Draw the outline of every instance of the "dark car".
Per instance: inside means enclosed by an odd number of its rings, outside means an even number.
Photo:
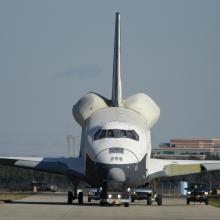
[[[100,200],[100,189],[98,188],[89,188],[88,195],[88,202],[91,202],[91,200]]]
[[[191,201],[196,202],[205,202],[206,205],[208,205],[208,200],[209,190],[207,185],[203,183],[191,183],[187,189],[186,188],[187,192],[186,203],[189,205]]]

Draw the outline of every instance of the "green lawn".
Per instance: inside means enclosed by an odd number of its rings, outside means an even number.
[[[209,204],[214,206],[220,208],[220,198],[219,197],[217,198],[210,198],[209,200]]]
[[[0,203],[1,201],[4,202],[10,201],[17,200],[30,196],[30,194],[26,193],[1,193],[0,191]]]

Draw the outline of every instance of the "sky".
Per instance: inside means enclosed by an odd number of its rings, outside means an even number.
[[[161,109],[161,118],[152,130],[152,142],[155,147],[162,142],[167,142],[172,138],[220,138],[220,104],[219,100],[220,64],[220,12],[220,1],[186,0],[173,0],[131,1],[83,0],[77,1],[59,0],[0,0],[0,156],[66,156],[67,152],[66,136],[71,133],[75,138],[75,145],[79,147],[80,139],[80,128],[72,117],[72,106],[77,102],[79,98],[91,91],[96,92],[108,98],[111,98],[111,88],[115,11],[121,12],[122,37],[122,72],[123,94],[124,98],[138,92],[144,92],[154,99]]]

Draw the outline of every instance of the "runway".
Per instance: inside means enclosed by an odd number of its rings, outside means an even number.
[[[69,219],[80,220],[86,220],[91,219],[97,220],[124,219],[129,220],[140,219],[159,220],[157,219],[182,220],[190,219],[195,220],[205,220],[209,219],[212,220],[219,219],[220,213],[220,209],[211,206],[198,203],[193,204],[193,203],[188,206],[185,204],[185,200],[181,198],[165,198],[163,201],[163,206],[152,205],[147,207],[145,202],[136,202],[132,204],[128,208],[122,207],[100,207],[98,202],[86,203],[82,206],[76,204],[70,205],[66,205],[67,196],[64,194],[36,194],[20,200],[12,202],[13,203],[0,204],[0,220],[7,220],[56,220],[60,219],[65,220]],[[85,201],[87,201],[85,197]]]

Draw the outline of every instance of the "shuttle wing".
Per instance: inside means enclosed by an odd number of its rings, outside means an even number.
[[[153,159],[151,158],[149,162],[148,169],[148,174],[150,179],[154,178],[163,177],[179,176],[184,175],[200,173],[203,171],[209,171],[220,170],[220,161],[196,160],[175,160],[157,159]]]
[[[84,164],[81,158],[66,158],[62,157],[54,158],[50,158],[44,157],[46,158],[40,157],[0,157],[0,165],[10,166],[17,167],[25,168],[29,169],[42,171],[59,174],[66,175],[70,175],[75,177],[81,180],[82,179],[84,178],[83,171],[83,164]]]

